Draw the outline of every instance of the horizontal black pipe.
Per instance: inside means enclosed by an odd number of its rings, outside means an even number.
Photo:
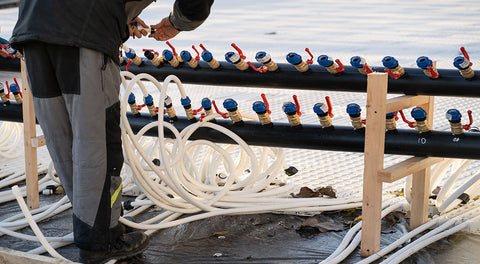
[[[182,62],[177,69],[167,64],[157,68],[144,58],[144,65],[139,67],[134,64],[129,65],[129,71],[135,74],[147,73],[161,81],[169,75],[173,74],[180,78],[183,83],[230,86],[276,88],[293,89],[338,91],[355,92],[366,92],[366,76],[362,75],[355,68],[347,66],[341,75],[332,75],[319,65],[310,65],[310,71],[305,73],[298,72],[293,65],[285,63],[278,63],[279,71],[262,73],[251,70],[243,72],[228,62],[220,62],[221,66],[220,70],[213,70],[204,61],[199,61],[199,68],[194,70]],[[396,94],[467,97],[480,97],[480,71],[475,71],[475,78],[469,81],[465,80],[460,74],[458,70],[452,69],[439,69],[440,78],[433,80],[427,77],[420,68],[405,68],[406,75],[399,79],[389,78],[388,92]],[[19,66],[12,66],[15,60],[7,59],[0,59],[0,70],[20,70]],[[384,67],[375,67],[374,71],[384,72]],[[125,71],[126,65],[120,67]],[[259,68],[259,63],[253,63]]]
[[[272,128],[264,128],[257,122],[248,122],[241,126],[233,125],[230,120],[217,119],[217,124],[229,129],[239,136],[250,145],[311,149],[354,152],[364,152],[364,133],[356,132],[351,127],[339,126],[331,130],[322,129],[319,125],[303,125],[303,129],[292,129],[288,123],[275,123]],[[466,132],[463,137],[453,137],[450,132],[436,131],[429,133],[419,134],[415,129],[402,129],[396,134],[386,134],[385,143],[385,153],[390,154],[422,156],[430,156],[456,158],[480,159],[480,133]],[[219,132],[208,128],[200,128],[192,135],[191,139],[207,139],[219,143],[234,143],[231,139]],[[7,106],[0,105],[0,120],[22,122],[22,110],[20,105],[13,103]],[[147,124],[155,120],[143,113],[141,117],[135,117],[129,114],[128,118],[133,131],[137,132]],[[172,124],[180,131],[192,123],[184,117],[180,117]],[[152,128],[145,134],[149,136],[158,136],[157,128]],[[165,130],[165,137],[174,137],[169,130]]]

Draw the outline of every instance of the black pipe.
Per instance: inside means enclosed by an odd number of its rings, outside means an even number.
[[[279,71],[262,73],[251,70],[242,72],[228,62],[220,62],[222,69],[212,70],[205,62],[199,62],[200,68],[193,70],[187,64],[176,68],[166,65],[158,68],[147,62],[142,66],[130,65],[128,70],[135,74],[144,73],[149,74],[162,82],[170,73],[176,75],[182,82],[187,83],[249,87],[281,88],[290,89],[319,90],[354,92],[366,92],[367,85],[366,76],[359,73],[357,69],[347,66],[341,75],[332,75],[320,65],[309,65],[311,71],[303,73],[299,72],[290,64],[278,63]],[[480,97],[480,71],[475,72],[476,76],[473,80],[467,81],[460,74],[458,70],[439,69],[440,78],[433,80],[427,77],[420,68],[405,68],[406,75],[399,79],[389,78],[388,93],[415,95],[449,96]],[[384,68],[376,67],[374,71],[383,72]],[[261,67],[259,63],[254,63],[255,67]],[[121,70],[126,70],[124,65]]]
[[[366,92],[366,77],[358,72],[355,68],[347,66],[341,75],[332,75],[320,65],[309,65],[311,71],[304,73],[298,72],[293,65],[278,62],[279,72],[271,72],[261,73],[251,70],[241,71],[231,64],[226,62],[220,62],[221,66],[220,70],[213,70],[204,61],[199,61],[199,66],[196,70],[191,68],[186,64],[182,63],[179,67],[175,68],[167,64],[157,68],[144,58],[144,65],[139,67],[134,64],[129,65],[129,71],[135,74],[147,73],[162,81],[170,74],[176,75],[183,83],[230,86],[275,88],[336,91],[357,92]],[[460,74],[458,70],[452,69],[439,69],[440,78],[433,80],[429,78],[418,68],[405,68],[406,74],[400,79],[389,78],[388,93],[397,94],[443,96],[466,97],[480,97],[480,71],[475,71],[475,76],[473,80],[467,81]],[[0,59],[0,70],[12,70],[13,59]],[[373,70],[380,72],[384,71],[384,67],[377,67]],[[261,67],[259,63],[254,63],[255,67]],[[120,68],[125,71],[126,65]],[[18,64],[17,71],[21,70]]]
[[[217,119],[217,124],[229,129],[251,145],[310,149],[355,152],[364,152],[364,133],[355,132],[352,127],[337,126],[332,130],[323,129],[318,125],[303,124],[303,129],[292,129],[288,123],[276,123],[270,128],[263,127],[259,122],[246,122],[241,126],[235,125],[229,120]],[[480,133],[467,132],[461,137],[454,137],[450,132],[442,131],[433,131],[429,133],[419,134],[415,129],[400,129],[397,134],[386,134],[385,141],[385,153],[389,154],[457,158],[480,159]],[[234,143],[231,139],[219,132],[208,128],[200,128],[192,135],[191,139],[207,139],[219,143]],[[13,102],[9,105],[0,105],[0,120],[22,122],[22,106]],[[147,124],[154,121],[148,114],[142,113],[140,117],[135,117],[128,112],[128,120],[135,134]],[[172,124],[180,131],[192,124],[186,117],[180,117]],[[157,136],[157,129],[155,127],[146,132],[146,136]],[[165,130],[165,137],[174,137],[169,130]]]

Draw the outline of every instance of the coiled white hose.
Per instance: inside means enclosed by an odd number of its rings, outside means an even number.
[[[23,144],[20,144],[24,141],[21,141],[23,133],[22,134],[23,125],[18,123],[10,122],[3,121],[0,127],[0,157],[4,159],[14,159],[20,157],[23,153]]]
[[[121,73],[132,79],[128,82],[124,79],[122,83],[126,86],[122,101],[122,127],[126,161],[134,174],[136,180],[148,198],[156,205],[172,212],[183,214],[191,214],[203,211],[208,212],[201,215],[191,216],[169,223],[160,223],[152,225],[141,225],[122,220],[135,228],[152,229],[163,228],[196,219],[224,214],[240,214],[277,211],[290,212],[332,210],[361,206],[358,199],[342,198],[336,199],[314,198],[292,198],[288,196],[294,189],[294,185],[288,183],[284,186],[271,188],[271,184],[283,176],[284,150],[275,148],[253,148],[228,129],[208,121],[221,116],[216,114],[208,116],[202,121],[190,125],[180,132],[171,124],[163,121],[163,116],[159,115],[157,121],[146,125],[135,135],[129,125],[126,115],[127,99],[133,88],[143,80],[151,82],[160,92],[159,105],[159,113],[163,113],[164,101],[169,84],[174,81],[183,99],[187,95],[179,79],[172,75],[165,79],[162,86],[155,78],[146,74],[133,75]],[[200,127],[206,127],[222,133],[231,138],[237,145],[216,144],[206,140],[189,141],[190,136]],[[157,127],[158,137],[148,144],[142,139],[145,131]],[[156,166],[147,152],[157,154],[161,165]],[[164,139],[164,129],[169,129],[175,137],[174,139]],[[256,116],[242,114],[243,116],[256,120]],[[217,178],[220,173],[225,178],[222,182]]]

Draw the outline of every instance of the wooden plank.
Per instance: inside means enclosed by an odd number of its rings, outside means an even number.
[[[429,195],[430,175],[430,167],[428,167],[423,170],[417,172],[412,175],[411,205],[411,211],[410,228],[413,229],[425,223],[428,219],[428,199]],[[431,129],[433,124],[434,101],[434,97],[429,95],[429,99],[427,103],[422,105],[418,105],[418,107],[422,107],[427,113],[427,119],[428,125]]]
[[[31,139],[32,141],[32,146],[37,148],[40,147],[45,146],[46,144],[44,136],[42,135],[43,136],[39,136]]]
[[[428,212],[429,208],[428,203],[429,192],[430,182],[430,167],[417,172],[412,175],[411,205],[411,209],[410,211],[411,215],[410,220],[410,230],[412,230],[427,222],[428,218]]]
[[[388,77],[387,73],[370,73],[367,79],[367,92],[366,119],[367,121],[365,139],[364,162],[363,191],[362,216],[361,253],[364,257],[374,254],[380,250],[381,215],[382,205],[382,183],[378,179],[377,172],[383,168],[383,163],[384,159],[386,100]]]
[[[435,164],[444,160],[444,158],[436,157],[413,157],[401,162],[379,171],[378,173],[379,179],[383,182],[391,183],[400,179],[404,177],[412,174],[429,167]]]
[[[386,112],[389,113],[394,112],[412,107],[420,105],[423,105],[429,102],[429,96],[422,96],[406,95],[402,95],[404,96],[400,96],[393,98],[391,98],[387,100],[387,108]]]
[[[37,149],[32,145],[32,141],[31,139],[36,137],[36,127],[32,96],[28,84],[25,62],[21,59],[21,69],[22,83],[23,101],[22,108],[23,112],[24,132],[25,163],[26,180],[27,198],[27,203],[30,209],[35,209],[39,207],[39,193],[38,180]]]

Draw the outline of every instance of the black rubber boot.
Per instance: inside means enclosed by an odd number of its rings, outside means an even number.
[[[139,231],[134,232],[122,234],[121,236],[110,244],[108,250],[95,251],[89,250],[80,249],[80,263],[92,264],[103,263],[113,259],[120,260],[132,257],[137,255],[141,253],[148,248],[149,244],[149,236]]]

